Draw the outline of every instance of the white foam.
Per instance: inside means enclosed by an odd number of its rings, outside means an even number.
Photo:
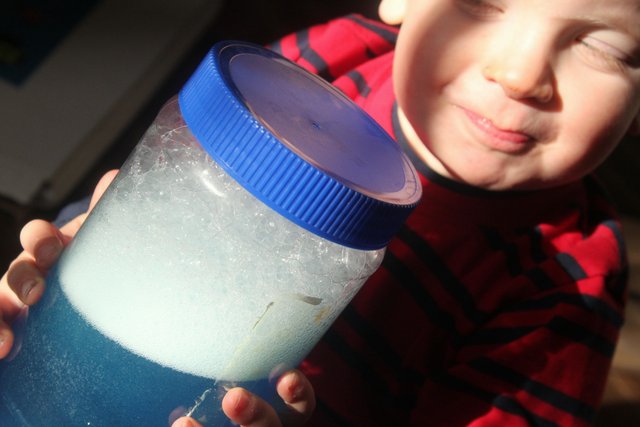
[[[257,200],[228,177],[200,148],[186,128],[170,129],[161,125],[151,128],[136,150],[144,158],[128,160],[118,181],[107,193],[59,263],[61,286],[71,302],[93,326],[128,349],[148,359],[180,371],[210,378],[241,381],[263,378],[278,364],[296,364],[311,348],[364,281],[379,265],[383,251],[359,251],[326,241],[284,219]],[[165,109],[163,122],[176,123],[176,106],[170,104]]]

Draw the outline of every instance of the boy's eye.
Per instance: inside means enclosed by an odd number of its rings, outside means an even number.
[[[577,40],[582,51],[586,58],[592,64],[600,68],[616,71],[623,71],[628,67],[636,68],[639,64],[637,58],[623,50],[599,39],[592,36],[585,36]]]
[[[502,12],[502,10],[499,6],[495,1],[481,0],[456,0],[456,2],[461,9],[466,12],[476,16],[484,17],[488,17],[493,16]]]

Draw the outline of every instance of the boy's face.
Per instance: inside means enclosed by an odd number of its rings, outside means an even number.
[[[393,3],[387,10],[400,5],[402,23],[394,65],[394,80],[403,128],[415,150],[436,171],[446,176],[488,189],[531,189],[548,187],[573,181],[592,171],[608,155],[628,129],[638,125],[640,106],[640,0],[383,0],[380,11],[384,18],[385,3]]]

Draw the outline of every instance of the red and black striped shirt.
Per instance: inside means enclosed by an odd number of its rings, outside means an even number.
[[[623,315],[627,267],[620,228],[611,208],[592,178],[554,189],[531,192],[489,192],[451,181],[415,162],[423,177],[424,200],[389,247],[381,269],[371,278],[301,366],[317,390],[318,406],[312,425],[394,426],[401,425],[459,426],[531,425],[552,426],[586,426],[592,421],[601,398]],[[402,144],[403,138],[395,120],[391,68],[397,29],[353,15],[293,34],[273,44],[271,48],[334,83],[372,116]]]

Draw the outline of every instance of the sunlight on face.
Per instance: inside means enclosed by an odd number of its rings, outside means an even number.
[[[640,103],[640,0],[556,0],[550,8],[548,0],[391,0],[402,5],[402,23],[394,65],[394,82],[404,130],[418,155],[431,167],[443,175],[488,189],[527,189],[548,187],[573,181],[589,173],[603,161],[638,117]]]

